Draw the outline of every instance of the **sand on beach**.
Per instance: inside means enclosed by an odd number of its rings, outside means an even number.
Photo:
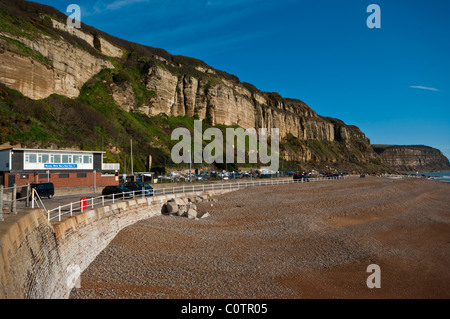
[[[216,197],[219,201],[198,203],[198,211],[208,211],[211,216],[205,219],[197,220],[171,216],[160,216],[137,223],[122,230],[110,244],[82,274],[81,288],[72,290],[71,298],[232,298],[241,299],[351,298],[450,298],[450,183],[418,179],[389,180],[388,178],[369,178],[248,188]],[[369,275],[366,267],[376,263],[381,269],[380,278],[381,288],[368,288],[366,281]]]

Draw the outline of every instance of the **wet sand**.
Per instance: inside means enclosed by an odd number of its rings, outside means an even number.
[[[208,211],[211,215],[208,219],[194,220],[180,217],[162,216],[143,221],[124,229],[82,274],[81,288],[72,290],[71,298],[248,298],[252,299],[341,298],[450,298],[450,183],[416,179],[371,178],[250,188],[216,197],[218,202],[205,202],[198,205],[198,211]],[[381,270],[381,288],[368,289],[366,267],[371,264],[378,264]]]

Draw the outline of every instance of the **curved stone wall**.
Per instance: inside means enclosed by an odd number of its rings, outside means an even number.
[[[96,257],[122,229],[141,220],[150,218],[161,214],[162,207],[171,198],[177,197],[202,196],[203,192],[198,192],[188,195],[170,195],[136,199],[90,210],[66,219],[61,222],[50,224],[43,212],[39,209],[30,210],[8,218],[6,222],[0,223],[0,299],[29,299],[68,298],[74,283],[73,279],[74,271],[84,271]],[[205,191],[209,194],[221,194],[232,190]]]

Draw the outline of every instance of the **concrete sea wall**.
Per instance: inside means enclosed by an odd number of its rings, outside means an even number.
[[[7,218],[5,222],[0,223],[0,299],[33,299],[68,298],[75,282],[75,276],[85,270],[96,257],[112,240],[122,229],[141,220],[161,215],[163,205],[169,200],[176,197],[185,197],[222,194],[233,190],[218,190],[212,191],[150,197],[122,202],[88,211],[65,219],[58,223],[50,223],[41,209],[28,210]]]

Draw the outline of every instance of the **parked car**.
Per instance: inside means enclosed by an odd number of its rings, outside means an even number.
[[[142,195],[142,191],[144,190],[145,195],[152,196],[154,195],[154,191],[152,187],[148,184],[144,182],[128,182],[123,185],[129,190],[127,191],[133,192],[134,190],[137,195]]]
[[[107,186],[103,189],[102,194],[104,196],[108,196],[117,195],[117,197],[123,196],[126,198],[131,198],[133,197],[131,192],[125,186],[119,185],[113,185],[111,186]]]
[[[49,182],[45,183],[31,183],[30,185],[31,189],[35,189],[35,190],[39,196],[40,197],[48,197],[49,199],[53,198],[54,194],[54,184]]]
[[[302,179],[306,181],[310,181],[309,180],[310,177],[306,175],[298,174],[294,174],[293,176],[293,180],[302,180]]]

